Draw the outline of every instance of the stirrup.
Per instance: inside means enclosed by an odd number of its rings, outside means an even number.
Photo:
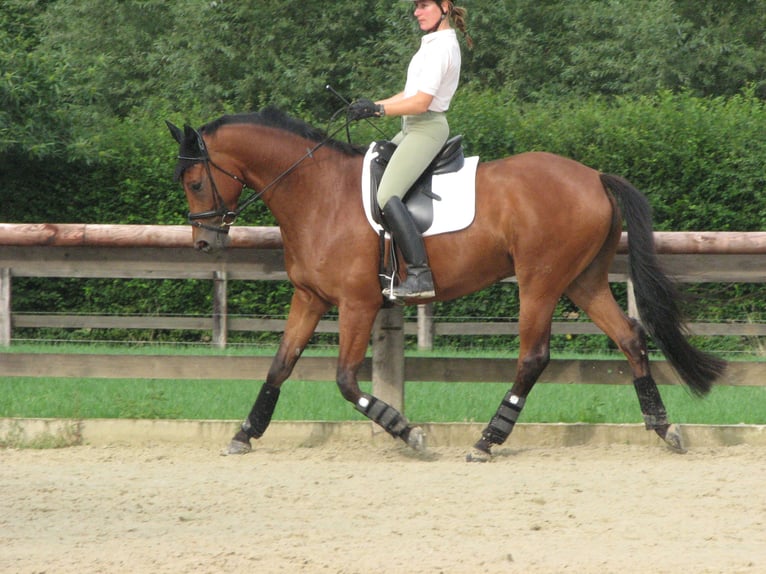
[[[383,291],[383,295],[387,297],[391,300],[404,299],[427,299],[435,297],[435,291],[431,271],[429,267],[426,266],[422,267],[412,267],[407,269],[407,277],[399,285],[386,287]]]
[[[393,302],[398,302],[404,299],[429,299],[435,297],[435,290],[430,290],[416,291],[404,293],[401,292],[397,293],[395,289],[392,292],[391,288],[386,288],[381,292],[387,299]]]

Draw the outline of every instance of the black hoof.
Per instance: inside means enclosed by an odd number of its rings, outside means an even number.
[[[466,462],[488,462],[492,460],[491,445],[487,440],[480,439],[466,456]]]

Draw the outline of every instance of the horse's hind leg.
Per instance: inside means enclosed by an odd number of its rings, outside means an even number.
[[[571,300],[588,314],[592,321],[614,341],[627,358],[633,374],[633,382],[647,430],[654,430],[670,447],[679,452],[685,451],[678,427],[669,423],[666,410],[656,384],[651,374],[645,333],[638,321],[627,317],[615,300],[608,284],[605,271],[598,275],[591,269],[585,271],[570,287],[565,293]]]
[[[503,444],[511,433],[523,408],[529,393],[550,360],[550,338],[552,315],[558,297],[527,298],[520,285],[520,305],[519,328],[520,347],[515,382],[503,398],[496,412],[469,454],[465,459],[470,462],[484,462],[490,460],[492,446]]]
[[[266,378],[249,414],[233,438],[224,454],[244,454],[251,451],[250,439],[261,437],[269,425],[279,397],[281,386],[290,375],[296,363],[314,331],[319,320],[328,308],[328,304],[308,291],[296,289],[292,299],[286,326],[278,351],[273,360]]]

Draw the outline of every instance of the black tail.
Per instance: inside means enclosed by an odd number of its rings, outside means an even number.
[[[645,196],[622,177],[602,173],[601,178],[602,184],[614,194],[620,203],[627,226],[629,271],[633,282],[637,306],[642,323],[659,348],[682,379],[695,394],[703,395],[709,392],[714,381],[721,376],[726,367],[726,362],[693,347],[686,338],[682,314],[678,305],[678,294],[672,281],[664,274],[659,265],[654,246],[651,208]]]

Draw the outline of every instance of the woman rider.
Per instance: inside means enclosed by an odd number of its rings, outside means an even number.
[[[376,199],[383,212],[383,216],[407,264],[407,277],[391,291],[388,287],[382,293],[391,299],[400,298],[422,299],[435,297],[433,280],[422,237],[402,199],[407,192],[443,147],[449,136],[449,128],[445,113],[458,86],[461,63],[460,49],[452,23],[465,34],[465,9],[454,5],[451,0],[415,0],[414,14],[424,35],[419,49],[410,62],[404,91],[391,97],[374,102],[362,98],[349,105],[348,116],[350,120],[387,116],[402,116],[402,129],[392,140],[397,145],[379,185]],[[467,44],[471,47],[471,39],[466,34]]]

